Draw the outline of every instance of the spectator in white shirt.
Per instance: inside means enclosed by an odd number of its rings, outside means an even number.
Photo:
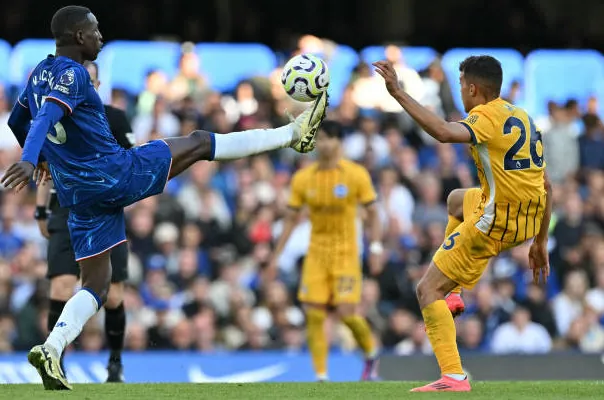
[[[399,79],[399,83],[409,95],[418,101],[423,101],[425,90],[424,83],[417,71],[412,68],[405,63],[403,54],[399,46],[390,45],[385,48],[386,59],[392,63]],[[402,109],[400,105],[393,97],[388,94],[383,84],[382,89],[383,96],[379,107],[385,112],[401,113]]]
[[[503,324],[495,330],[492,343],[492,349],[494,353],[501,354],[512,354],[516,353],[529,354],[535,354],[546,353],[550,351],[552,346],[552,341],[547,331],[542,325],[532,322],[530,314],[527,309],[519,307],[513,313],[511,322]]]
[[[575,270],[568,273],[565,283],[563,291],[554,298],[552,306],[559,334],[562,336],[566,336],[573,321],[584,313],[584,301],[588,285],[588,279],[585,271],[579,270]]]
[[[362,161],[367,153],[371,151],[377,165],[382,165],[388,161],[390,150],[388,142],[379,132],[379,123],[377,113],[372,110],[364,110],[361,114],[359,125],[359,131],[352,134],[344,140],[343,146],[346,157],[354,161]]]

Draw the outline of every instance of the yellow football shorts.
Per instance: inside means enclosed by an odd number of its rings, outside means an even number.
[[[359,258],[348,255],[328,254],[320,252],[308,252],[303,265],[298,297],[301,302],[325,305],[356,304],[360,302],[362,285],[362,272]]]
[[[466,289],[472,289],[479,280],[487,266],[490,259],[503,251],[515,246],[520,243],[508,243],[493,239],[477,229],[475,225],[479,218],[478,206],[482,200],[482,191],[478,188],[468,190],[464,196],[463,206],[464,220],[444,242],[434,255],[433,260],[438,269],[451,280],[459,284]]]

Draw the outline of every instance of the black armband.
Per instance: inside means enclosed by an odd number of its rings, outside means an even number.
[[[48,216],[48,214],[46,206],[37,206],[35,211],[34,216],[35,220],[46,220]]]

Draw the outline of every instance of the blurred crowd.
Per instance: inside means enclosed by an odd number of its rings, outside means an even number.
[[[312,161],[312,154],[302,156],[289,149],[229,163],[200,162],[170,182],[164,194],[141,201],[127,209],[127,226],[131,253],[125,303],[127,314],[126,350],[138,351],[168,349],[204,351],[282,349],[296,351],[305,348],[304,315],[295,295],[301,264],[309,242],[310,224],[303,215],[278,263],[279,271],[266,269],[287,203],[289,182],[293,172]],[[543,353],[556,350],[604,351],[604,132],[595,97],[584,106],[571,99],[565,104],[550,103],[548,115],[534,116],[543,134],[548,173],[553,182],[554,215],[550,229],[551,275],[545,286],[534,286],[528,266],[528,245],[519,246],[493,260],[477,288],[463,293],[467,312],[456,320],[461,351],[488,351],[498,353]],[[366,273],[360,309],[369,320],[379,343],[398,355],[431,353],[415,296],[416,285],[436,249],[441,245],[447,220],[446,197],[454,188],[476,186],[476,171],[465,145],[439,144],[423,133],[388,95],[381,80],[368,65],[359,64],[352,75],[339,106],[331,108],[329,117],[343,123],[348,133],[342,144],[344,155],[368,167],[378,192],[385,248],[383,273],[375,277]],[[281,71],[241,82],[232,93],[214,93],[207,84],[213,77],[205,76],[195,53],[183,51],[179,74],[171,80],[160,71],[149,71],[144,92],[135,94],[113,88],[111,104],[128,112],[138,145],[156,138],[185,135],[197,128],[219,133],[287,124],[286,109],[296,114],[302,107],[288,98],[280,84]],[[35,187],[18,194],[0,192],[2,202],[0,232],[0,352],[24,350],[45,338],[47,309],[46,244],[34,219]],[[461,118],[438,58],[423,72],[407,67],[398,46],[387,49],[406,91],[449,121]],[[0,92],[0,174],[21,155],[6,122],[14,99],[7,87]],[[85,352],[103,349],[102,312],[85,327],[75,347]],[[331,319],[328,328],[334,349],[354,350],[354,341],[347,329]],[[330,43],[310,36],[301,38],[298,51],[319,52],[329,61]],[[512,101],[523,88],[518,84],[502,96]]]

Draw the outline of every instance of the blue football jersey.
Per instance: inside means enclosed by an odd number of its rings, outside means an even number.
[[[88,204],[97,200],[109,189],[115,186],[128,168],[129,157],[119,145],[110,130],[102,102],[84,66],[67,57],[50,55],[33,70],[25,89],[19,97],[19,101],[23,106],[28,107],[33,119],[47,99],[51,98],[65,106],[70,111],[48,133],[41,152],[49,164],[60,204],[64,207]]]

